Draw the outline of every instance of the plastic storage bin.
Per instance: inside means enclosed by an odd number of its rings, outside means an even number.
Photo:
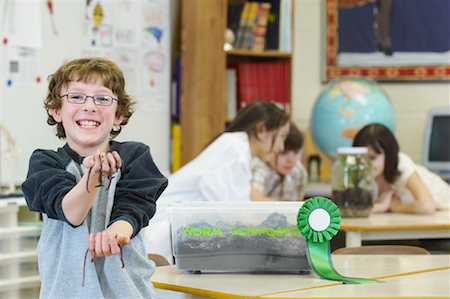
[[[306,241],[296,227],[296,217],[302,202],[187,202],[170,207],[172,233],[173,251],[178,269],[198,272],[288,272],[302,273],[311,271],[306,256]]]

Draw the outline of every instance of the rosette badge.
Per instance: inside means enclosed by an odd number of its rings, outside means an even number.
[[[305,202],[299,210],[297,217],[297,227],[307,241],[307,257],[310,265],[314,272],[322,278],[332,280],[341,281],[345,283],[373,283],[378,282],[375,280],[360,278],[346,277],[339,274],[335,269],[332,263],[329,241],[337,234],[341,223],[341,219],[338,207],[329,199],[322,197],[314,197]]]
[[[299,211],[297,219],[297,227],[305,238],[314,242],[330,241],[338,232],[341,221],[339,210],[337,206],[331,201],[323,197],[314,197],[303,204]]]

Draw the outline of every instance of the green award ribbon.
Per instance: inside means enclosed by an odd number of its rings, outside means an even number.
[[[297,226],[299,230],[306,239],[307,243],[307,258],[310,265],[314,272],[321,278],[331,280],[354,284],[360,284],[377,283],[378,281],[370,279],[347,277],[342,275],[337,272],[333,265],[331,257],[329,242],[338,232],[341,223],[341,219],[338,207],[329,199],[322,197],[314,197],[305,202],[299,210],[297,217]]]

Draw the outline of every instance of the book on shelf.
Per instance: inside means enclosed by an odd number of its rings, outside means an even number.
[[[237,80],[238,110],[244,107],[249,103],[257,99],[261,99],[269,101],[275,104],[286,112],[290,113],[289,92],[289,66],[288,62],[283,61],[279,62],[245,62],[237,63]]]
[[[265,48],[265,35],[266,37],[268,19],[271,6],[270,3],[261,2],[263,3],[258,3],[258,7],[255,24],[253,30],[253,37],[251,49],[255,51],[263,51]]]
[[[265,40],[265,50],[279,50],[279,42],[280,20],[280,0],[263,0],[262,2],[270,3],[271,8],[269,13],[266,33]]]
[[[279,34],[279,50],[283,52],[291,52],[291,34],[292,30],[291,26],[292,18],[292,0],[280,0],[280,16],[279,21],[280,19]]]
[[[227,28],[231,30],[234,34],[234,35],[236,39],[237,35],[239,29],[241,17],[245,3],[246,2],[239,1],[241,2],[233,3],[235,2],[231,3],[228,4],[227,23]]]
[[[286,52],[290,52],[292,47],[291,43],[292,27],[292,8],[293,4],[292,0],[256,0],[238,4],[233,3],[228,5],[229,12],[230,14],[227,21],[227,26],[235,32],[235,42],[234,47],[238,49],[243,49],[259,51],[266,50],[272,50]],[[240,15],[239,22],[237,16]]]
[[[226,110],[227,120],[231,120],[234,119],[237,113],[237,71],[235,66],[229,66],[226,71],[226,98],[227,108]]]
[[[248,18],[249,17],[250,3],[246,1],[241,12],[239,23],[239,27],[238,27],[235,39],[235,43],[234,47],[237,48],[242,48],[242,46],[244,42],[244,36]]]
[[[256,27],[257,14],[258,12],[259,7],[259,3],[255,1],[251,1],[246,3],[250,6],[249,7],[248,13],[243,31],[243,39],[242,44],[239,48],[246,49],[251,49],[252,47],[253,37],[253,33]]]

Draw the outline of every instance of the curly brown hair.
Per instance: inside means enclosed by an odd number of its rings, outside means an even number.
[[[122,126],[126,125],[134,112],[133,107],[135,103],[131,97],[125,91],[125,80],[122,72],[118,66],[113,62],[104,58],[82,58],[70,61],[64,64],[54,73],[48,76],[49,83],[48,92],[44,104],[48,117],[46,122],[50,125],[56,125],[56,136],[61,139],[65,139],[66,135],[63,125],[55,120],[52,115],[52,110],[59,109],[62,107],[61,90],[73,81],[82,82],[91,82],[100,79],[104,86],[110,89],[116,95],[118,102],[116,117],[123,117],[122,123],[118,126],[113,128],[110,133],[111,140],[122,131]]]

